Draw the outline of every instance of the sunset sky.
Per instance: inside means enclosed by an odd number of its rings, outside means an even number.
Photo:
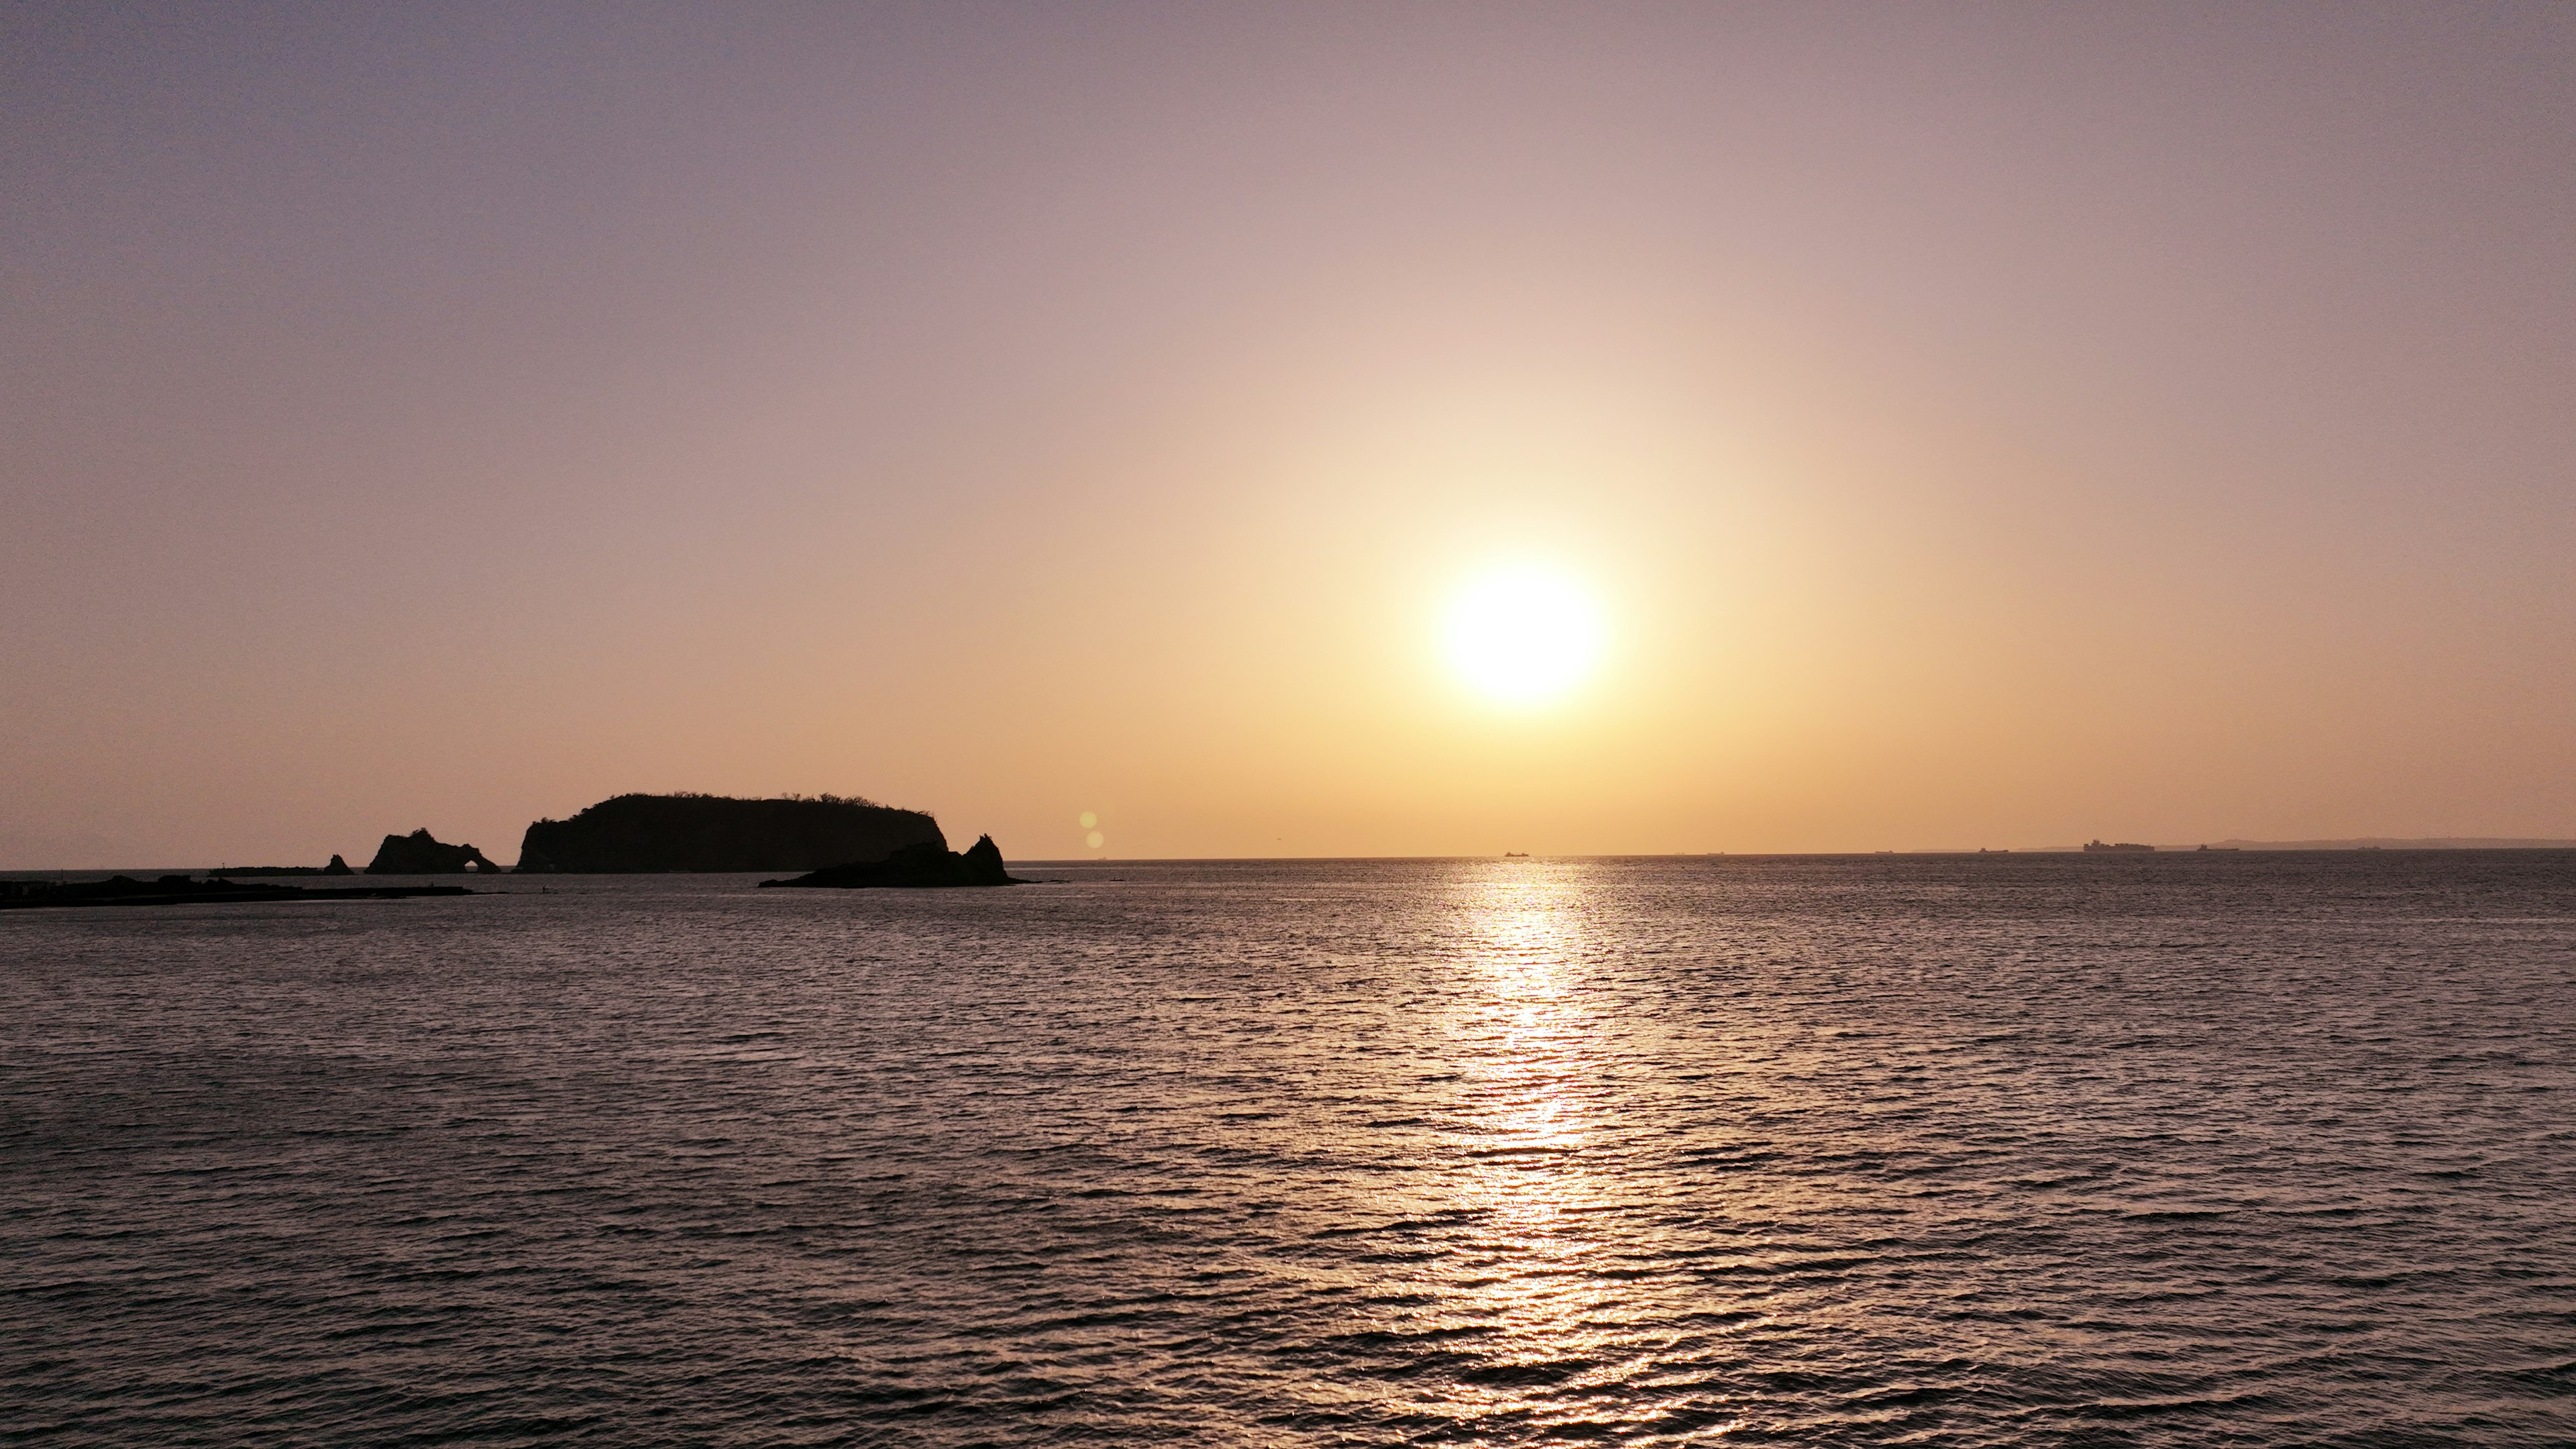
[[[1088,811],[1113,856],[1856,850],[2365,835],[2576,835],[2576,5],[1976,6],[33,6],[1,11],[0,867],[319,861],[421,826],[511,861],[524,825],[626,790],[853,794],[934,811],[957,845],[989,830],[1014,859],[1083,855]],[[1538,579],[1537,623],[1576,622],[1598,654],[1532,699],[1483,690],[1458,665],[1458,600],[1494,577]]]

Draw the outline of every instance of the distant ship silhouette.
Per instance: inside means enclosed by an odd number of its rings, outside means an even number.
[[[2151,852],[2155,850],[2153,845],[2126,842],[2116,843],[2106,843],[2097,838],[2086,843],[2081,849],[2086,852]]]

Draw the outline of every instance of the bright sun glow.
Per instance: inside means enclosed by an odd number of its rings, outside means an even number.
[[[1514,704],[1535,704],[1557,697],[1589,675],[1601,652],[1604,630],[1601,612],[1589,596],[1564,578],[1542,570],[1522,568],[1492,573],[1475,580],[1452,602],[1446,618],[1445,641],[1449,661],[1468,683],[1491,698]]]

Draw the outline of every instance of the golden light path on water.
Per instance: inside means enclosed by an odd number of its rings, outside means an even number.
[[[1590,926],[1603,898],[1588,872],[1574,863],[1514,862],[1479,880],[1462,881],[1458,940],[1464,980],[1450,1027],[1463,1073],[1470,1139],[1450,1190],[1455,1208],[1483,1223],[1463,1261],[1448,1265],[1443,1289],[1455,1314],[1501,1327],[1504,1338],[1484,1345],[1491,1362],[1464,1375],[1469,1387],[1451,1410],[1478,1422],[1566,1423],[1588,1390],[1637,1389],[1639,1313],[1626,1281],[1640,1275],[1619,1189],[1596,1175],[1594,1155],[1607,1148],[1601,1114],[1621,1063],[1614,1027],[1598,1018],[1592,971],[1604,963]],[[1723,1434],[1729,1426],[1710,1426],[1698,1436]]]

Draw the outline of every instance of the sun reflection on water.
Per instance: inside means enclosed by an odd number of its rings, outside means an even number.
[[[1596,1026],[1582,999],[1582,894],[1563,882],[1506,881],[1480,892],[1469,908],[1465,936],[1471,969],[1481,976],[1482,991],[1470,994],[1455,1029],[1468,1054],[1466,1065],[1480,1087],[1474,1106],[1499,1147],[1519,1153],[1571,1154],[1580,1150],[1586,1133],[1580,1096],[1597,1054]]]
[[[1503,1332],[1489,1349],[1493,1362],[1468,1375],[1479,1414],[1524,1412],[1547,1417],[1587,1380],[1618,1373],[1617,1355],[1602,1352],[1623,1316],[1610,1279],[1603,1276],[1611,1248],[1589,1225],[1605,1204],[1587,1156],[1597,1145],[1594,1111],[1606,1065],[1601,1025],[1590,1005],[1588,911],[1594,897],[1579,866],[1544,871],[1524,867],[1474,883],[1461,905],[1461,962],[1476,989],[1463,992],[1451,1027],[1466,1088],[1464,1164],[1453,1201],[1482,1224],[1452,1286],[1462,1314]]]

